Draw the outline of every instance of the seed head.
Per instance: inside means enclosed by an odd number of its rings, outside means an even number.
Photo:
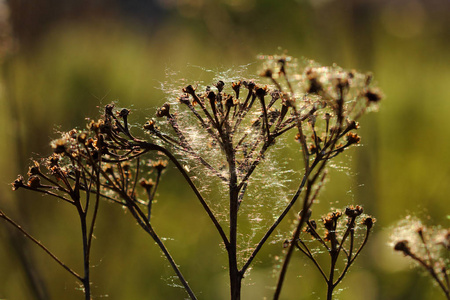
[[[185,95],[180,95],[182,96],[178,97],[178,101],[183,104],[187,105],[190,104],[189,96],[187,94],[183,94]]]
[[[27,184],[27,186],[33,189],[36,189],[40,187],[41,185],[41,181],[38,175],[33,175],[29,177]]]
[[[67,143],[66,139],[57,139],[51,143],[52,149],[53,147],[53,152],[56,154],[61,154],[66,153],[67,149],[66,148],[66,143]]]
[[[380,92],[376,90],[370,89],[366,89],[363,94],[364,97],[370,102],[376,103],[380,101],[382,98],[382,96]]]
[[[328,215],[322,218],[324,225],[325,228],[330,231],[336,231],[337,221],[342,215],[343,214],[339,211],[335,211],[337,212],[331,212],[327,214]]]
[[[252,81],[246,82],[248,81],[244,81],[243,83],[246,88],[250,91],[254,91],[253,90],[256,86],[256,84]]]
[[[268,90],[267,86],[266,86],[262,88],[257,88],[255,92],[256,96],[260,98],[260,99],[264,98],[267,94]]]
[[[191,95],[195,95],[195,89],[191,86],[193,85],[189,85],[185,87],[185,89],[184,87],[182,91],[186,93]]]
[[[151,189],[155,184],[152,179],[147,179],[149,180],[142,178],[139,183],[141,187],[142,187],[148,191],[151,190]]]
[[[401,251],[406,256],[411,255],[411,250],[409,246],[409,242],[407,240],[404,240],[397,242],[394,247],[394,250],[397,251]]]
[[[169,103],[165,103],[162,107],[157,110],[156,116],[159,117],[171,117],[170,112],[170,105]]]
[[[13,191],[17,190],[18,188],[23,187],[25,186],[24,181],[24,179],[22,175],[18,175],[18,178],[12,183],[12,187]]]
[[[122,117],[123,118],[129,115],[130,111],[130,110],[125,108],[123,109],[119,112],[117,113],[119,117]]]
[[[226,98],[224,99],[225,105],[226,107],[230,108],[236,105],[237,105],[237,100],[236,102],[234,98],[233,100],[233,96],[229,95],[226,95]]]
[[[36,161],[34,161],[34,166],[32,166],[29,168],[28,175],[30,176],[34,175],[38,175],[41,174],[40,167],[39,163]]]
[[[306,76],[309,82],[309,86],[307,89],[307,93],[312,94],[318,94],[323,91],[323,87],[321,83],[320,82],[318,75],[310,68],[306,70]]]
[[[373,224],[374,224],[376,220],[374,218],[370,217],[367,217],[363,219],[362,224],[366,226],[369,231],[373,226]]]
[[[77,138],[78,142],[83,144],[85,143],[87,138],[87,134],[83,132],[84,133],[80,133]]]
[[[263,71],[263,72],[259,75],[263,77],[272,78],[273,76],[273,71],[271,69],[267,69]]]
[[[362,207],[358,205],[355,208],[352,204],[352,206],[350,206],[345,209],[345,213],[348,217],[353,218],[355,218],[363,213],[363,209]]]
[[[105,106],[105,115],[109,115],[111,116],[113,112],[113,110],[115,106],[114,104],[109,104]]]
[[[360,142],[360,138],[357,134],[350,132],[348,134],[347,132],[346,138],[347,142],[349,145],[354,144],[356,144]]]
[[[164,160],[159,160],[157,161],[152,163],[152,167],[157,170],[158,173],[161,173],[165,168],[166,170],[166,168],[168,164],[168,162]]]
[[[224,81],[220,80],[215,84],[215,85],[219,92],[219,93],[222,92],[223,89],[225,85]]]
[[[236,82],[238,83],[233,82],[232,84],[232,88],[235,92],[236,95],[236,99],[239,99],[239,95],[241,83],[241,81]]]
[[[155,121],[153,120],[149,120],[143,125],[145,126],[143,126],[145,130],[148,130],[153,132],[153,130],[154,132],[156,128],[155,127]]]

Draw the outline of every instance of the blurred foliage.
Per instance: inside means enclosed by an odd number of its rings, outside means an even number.
[[[57,131],[84,126],[86,117],[96,118],[101,105],[118,100],[118,105],[131,108],[135,119],[140,122],[154,114],[155,108],[164,101],[160,82],[185,78],[192,81],[212,80],[212,72],[250,63],[248,74],[258,74],[257,54],[287,51],[290,55],[308,57],[324,64],[336,63],[344,67],[371,71],[386,96],[379,113],[366,116],[360,123],[363,146],[351,150],[346,161],[335,162],[339,166],[350,164],[349,170],[338,167],[331,169],[330,181],[314,211],[316,217],[329,210],[330,205],[339,208],[349,204],[362,204],[367,212],[377,217],[375,235],[342,285],[348,287],[340,292],[338,299],[440,299],[440,295],[427,278],[410,270],[409,265],[387,246],[390,226],[406,215],[415,214],[434,224],[448,225],[448,196],[450,192],[450,119],[450,66],[450,3],[443,0],[348,1],[316,0],[281,1],[253,0],[68,1],[45,0],[31,5],[12,0],[8,2],[0,1],[2,73],[0,91],[0,167],[0,206],[68,264],[81,267],[80,240],[75,218],[64,205],[21,191],[13,194],[9,185],[19,173],[26,173],[30,156],[39,157],[48,155],[50,140],[58,136]],[[122,210],[102,202],[104,211],[99,217],[92,261],[95,294],[113,299],[182,299],[185,295],[181,289],[172,287],[177,282],[158,250]],[[228,299],[227,273],[222,266],[226,259],[214,230],[186,185],[179,185],[181,178],[173,169],[165,175],[155,209],[155,222],[194,290],[200,292],[201,299]],[[73,279],[43,253],[3,223],[0,227],[0,299],[33,299],[36,294],[27,278],[35,276],[47,290],[39,292],[51,299],[81,299],[81,293]],[[271,244],[264,247],[257,265],[245,282],[243,299],[260,299],[271,296],[275,281],[272,265],[281,253],[281,245]],[[292,263],[283,292],[285,299],[318,299],[323,289],[319,276],[306,260],[298,259]],[[21,266],[26,260],[35,274],[27,274]]]

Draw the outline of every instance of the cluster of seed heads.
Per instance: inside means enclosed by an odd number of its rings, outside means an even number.
[[[350,147],[360,142],[360,138],[355,132],[358,128],[357,119],[381,100],[381,93],[371,85],[371,76],[334,67],[310,66],[301,70],[293,70],[291,57],[282,56],[270,59],[261,75],[269,82],[262,84],[249,79],[229,82],[223,79],[203,89],[189,85],[181,88],[177,98],[162,105],[156,112],[156,119],[150,118],[143,126],[143,131],[151,136],[141,137],[129,128],[130,109],[118,109],[112,104],[106,105],[101,119],[89,122],[85,130],[70,130],[51,143],[53,153],[49,158],[34,162],[28,173],[28,181],[20,175],[12,184],[14,190],[21,188],[38,192],[61,199],[75,206],[80,218],[84,241],[85,275],[81,276],[59,263],[83,283],[86,297],[90,295],[89,254],[100,198],[116,203],[126,208],[144,231],[148,233],[163,252],[191,299],[197,299],[177,265],[153,227],[152,206],[161,177],[169,161],[176,167],[195,194],[220,236],[227,252],[229,261],[230,285],[232,299],[240,299],[241,282],[255,257],[283,219],[292,208],[302,191],[306,190],[303,203],[303,211],[309,211],[318,194],[317,181],[323,186],[326,163]],[[285,144],[277,142],[291,131],[303,165],[298,188],[271,226],[270,225],[248,257],[239,258],[238,243],[238,213],[247,200],[245,196],[255,171],[274,149],[279,150]],[[347,207],[344,213],[348,218],[342,235],[338,235],[342,212],[335,211],[322,219],[326,233],[322,238],[316,230],[317,224],[304,214],[300,216],[297,230],[289,245],[298,248],[316,264],[327,282],[330,296],[367,241],[374,219],[370,217],[362,219],[362,207]],[[213,212],[205,198],[197,187],[189,170],[196,167],[221,180],[227,188],[229,205],[224,212]],[[341,275],[334,280],[334,266],[330,275],[325,275],[307,246],[299,236],[301,227],[306,224],[309,233],[330,253],[333,267],[340,256],[348,261]],[[365,225],[366,231],[364,240],[357,249],[355,241],[355,229]],[[227,215],[229,220],[221,223],[217,220],[218,214]],[[145,158],[152,151],[156,160]],[[277,180],[270,174],[264,174],[270,180]],[[279,281],[276,296],[282,287]],[[281,199],[273,199],[275,205]]]

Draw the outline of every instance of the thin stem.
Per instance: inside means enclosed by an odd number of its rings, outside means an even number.
[[[100,194],[96,193],[93,216],[92,217],[90,228],[88,236],[87,246],[89,253],[91,248],[94,229],[99,208],[100,198]],[[99,170],[101,167],[101,160],[99,160],[98,167],[99,169],[96,169],[96,174],[97,176],[95,177],[96,181],[96,190],[100,190],[101,185],[100,181],[100,177]],[[90,188],[89,191],[86,192],[86,196],[89,197],[90,192]]]
[[[18,224],[11,219],[0,210],[0,217],[17,229],[29,239],[38,246],[62,267],[81,282],[83,282],[83,278],[69,267],[65,264],[59,259],[47,248],[40,242],[32,236],[26,231]]]
[[[149,234],[159,247],[168,261],[174,271],[182,284],[185,290],[189,295],[192,300],[196,300],[197,299],[195,295],[187,282],[181,272],[179,268],[172,257],[159,236],[156,233],[145,215],[139,207],[127,193],[119,187],[115,186],[112,186],[112,189],[118,193],[125,201],[128,209],[131,213],[140,226]],[[108,175],[104,171],[100,169],[103,175],[108,181]]]
[[[85,298],[86,300],[90,300],[91,298],[90,279],[90,254],[89,243],[88,241],[89,239],[87,235],[87,229],[86,214],[82,213],[81,206],[77,206],[79,213],[81,225],[82,238],[83,248],[84,273],[84,276],[82,282],[83,282]]]
[[[240,300],[241,282],[243,277],[241,272],[239,271],[237,263],[237,239],[238,219],[239,197],[239,189],[237,181],[238,180],[237,175],[236,168],[235,153],[233,147],[231,136],[228,134],[230,129],[227,125],[226,133],[222,133],[221,136],[225,146],[225,154],[226,154],[229,171],[229,220],[230,218],[229,227],[229,244],[227,248],[229,265],[230,289],[232,300]]]
[[[300,213],[300,217],[298,225],[294,233],[292,241],[295,241],[299,238],[300,233],[304,223],[309,210],[309,203],[309,199],[311,192],[313,182],[310,180],[308,180],[305,195],[303,202],[303,208]],[[289,247],[280,273],[277,285],[273,299],[275,300],[279,299],[280,294],[289,263],[295,248],[295,242],[293,242]]]
[[[162,147],[157,145],[151,144],[142,141],[134,140],[139,143],[142,148],[146,148],[148,150],[160,151],[169,158],[169,160],[173,162],[186,181],[194,192],[203,207],[219,233],[226,247],[228,246],[229,242],[227,237],[222,227],[199,191],[194,184],[189,176],[186,171],[173,154],[166,149]]]
[[[318,162],[314,162],[311,167],[308,173],[305,173],[299,186],[295,194],[291,200],[281,214],[264,235],[263,237],[257,245],[252,253],[246,262],[241,270],[244,275],[249,266],[267,240],[282,221],[291,209],[297,200],[301,193],[306,183],[311,171],[313,170],[317,163]]]
[[[438,284],[445,294],[448,300],[449,298],[450,300],[450,292],[447,286],[446,288],[444,284],[439,277],[436,273],[433,267],[429,265],[425,262],[419,257],[412,253],[408,253],[410,257],[418,262],[425,268],[432,277]]]
[[[336,241],[334,235],[331,239],[332,246],[330,252],[331,259],[330,270],[329,276],[327,282],[327,300],[331,300],[332,298],[333,291],[336,285],[333,284],[334,280],[334,276],[337,259],[339,255],[339,253],[336,248],[336,243],[332,241]]]
[[[151,191],[150,192],[150,188],[148,189],[147,190],[148,201],[148,205],[147,203],[148,209],[147,208],[148,213],[147,219],[150,223],[151,218],[152,206],[155,194],[159,184],[161,176],[161,171],[158,171],[156,181]]]
[[[310,208],[314,202],[315,198],[316,198],[321,187],[320,184],[311,198],[310,196],[313,185],[317,180],[325,167],[327,160],[323,160],[318,169],[314,175],[311,180],[307,180],[307,185],[302,209],[300,213],[300,218],[295,232],[294,233],[293,241],[298,240],[302,227],[308,217],[309,219]],[[274,300],[278,299],[281,292],[282,287],[287,269],[289,265],[292,254],[294,250],[294,243],[292,243],[289,248],[287,253],[282,267],[274,296]],[[313,169],[320,161],[320,157],[316,155],[316,158],[313,162],[311,169]],[[323,181],[326,173],[324,173],[321,180]],[[308,170],[308,178],[310,174]]]
[[[314,257],[309,249],[304,242],[303,242],[300,238],[296,244],[296,247],[308,257],[314,264],[321,274],[325,280],[326,281],[328,281],[328,279],[326,275],[321,267],[317,261]],[[298,245],[298,242],[300,242],[303,246],[306,249],[304,249]]]
[[[346,274],[351,265],[359,254],[367,242],[370,232],[370,231],[371,230],[367,229],[366,235],[363,242],[362,243],[358,249],[353,257],[352,256],[352,252],[353,246],[351,246],[349,254],[347,256],[347,261],[345,269],[343,271],[339,277],[334,284],[334,286],[337,286],[342,280]],[[353,238],[352,236],[352,244],[353,242],[354,236]]]

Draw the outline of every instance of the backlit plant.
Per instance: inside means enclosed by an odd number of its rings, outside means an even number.
[[[367,241],[375,219],[362,215],[362,206],[348,206],[344,212],[335,211],[322,218],[325,234],[319,234],[317,222],[310,219],[312,208],[327,175],[326,168],[330,161],[350,147],[359,143],[357,120],[365,113],[375,107],[381,98],[380,92],[372,84],[372,76],[335,67],[324,67],[308,61],[305,66],[300,66],[297,60],[287,56],[266,56],[261,81],[245,79],[229,80],[223,77],[210,86],[188,85],[180,87],[177,97],[169,93],[167,102],[158,109],[155,118],[149,118],[140,132],[131,131],[129,121],[131,109],[118,109],[112,104],[106,105],[100,119],[88,123],[86,130],[71,130],[52,142],[53,154],[45,160],[35,161],[29,171],[27,181],[20,175],[13,184],[13,190],[26,189],[60,199],[72,205],[79,217],[83,244],[84,270],[82,276],[58,259],[42,244],[1,211],[0,217],[17,228],[43,249],[82,284],[86,300],[91,298],[90,253],[97,215],[103,201],[109,201],[126,208],[139,225],[158,245],[190,298],[197,299],[196,294],[155,229],[152,216],[154,198],[165,168],[171,165],[177,169],[195,194],[220,238],[226,253],[229,276],[230,298],[236,300],[241,298],[242,283],[261,250],[270,238],[276,238],[286,250],[274,293],[274,299],[279,299],[288,266],[295,251],[305,254],[322,274],[327,285],[327,299],[332,299],[333,290],[341,281]],[[326,275],[305,240],[307,232],[331,257],[331,269]],[[281,191],[286,189],[281,175],[287,172],[294,174],[291,179],[297,182],[297,189],[268,197],[261,191],[267,186],[276,187]],[[297,167],[288,166],[278,167],[275,163],[288,145],[297,149],[298,157],[291,157]],[[277,232],[282,221],[293,211],[296,204],[299,211],[293,232],[281,234]],[[251,237],[242,234],[245,229],[242,223],[247,224],[254,233]],[[364,230],[362,242],[357,243],[355,230]],[[335,275],[335,266],[343,260],[343,269]],[[272,209],[270,217],[263,216],[268,206]],[[259,217],[248,218],[250,209]],[[210,188],[214,189],[214,202],[211,198]]]
[[[436,284],[443,292],[448,300],[450,297],[450,282],[449,278],[450,262],[450,229],[447,229],[435,226],[426,226],[417,218],[409,216],[399,222],[393,230],[391,238],[391,244],[395,251],[402,253],[405,257],[409,257],[415,265],[423,269],[433,280]]]

